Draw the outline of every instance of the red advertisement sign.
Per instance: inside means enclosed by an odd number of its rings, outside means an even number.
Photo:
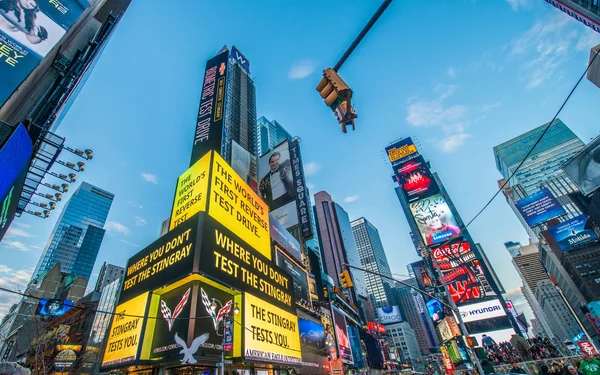
[[[576,342],[582,352],[584,351],[591,355],[594,355],[598,353],[595,348],[589,341],[586,340],[582,341]]]

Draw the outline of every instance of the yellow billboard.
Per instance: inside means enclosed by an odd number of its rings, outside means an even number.
[[[219,154],[214,153],[212,169],[210,201],[209,206],[209,215],[215,219],[271,261],[268,208],[266,204],[232,168],[226,162]]]
[[[248,293],[244,294],[244,310],[245,340],[244,355],[246,359],[250,359],[270,362],[285,363],[301,363],[301,358],[300,338],[298,327],[298,319],[296,315],[285,311],[263,300]]]
[[[199,160],[178,178],[170,224],[170,231],[195,214],[206,210],[207,192],[211,153],[209,152]]]
[[[113,319],[102,362],[102,366],[110,366],[120,364],[125,364],[136,360],[139,344],[140,346],[142,328],[144,320],[142,317],[145,313],[148,299],[148,291],[128,301],[117,306]]]

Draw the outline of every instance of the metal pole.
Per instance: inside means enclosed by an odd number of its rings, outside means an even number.
[[[222,322],[222,327],[223,325],[222,332],[222,343],[221,362],[221,375],[225,375],[225,371],[224,367],[225,363],[224,364],[225,356],[225,346],[224,348],[225,342],[225,319],[223,319]]]
[[[462,331],[464,336],[469,336],[468,330],[464,324],[461,314],[453,299],[451,295],[447,284],[439,267],[439,264],[432,258],[432,262],[441,281],[447,294],[448,298],[450,302],[453,307],[452,311],[454,311],[460,327]],[[480,374],[481,375],[485,374],[482,367],[478,357],[473,348],[472,348],[467,344],[466,346],[472,361],[476,366]]]
[[[337,63],[333,69],[337,72],[345,62],[350,55],[355,49],[379,18],[390,4],[391,4],[392,0],[384,0],[384,1],[362,30],[349,47],[341,58]]]

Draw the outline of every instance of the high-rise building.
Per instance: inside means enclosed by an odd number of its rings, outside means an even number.
[[[321,191],[315,194],[315,207],[317,226],[320,241],[321,255],[324,271],[334,282],[337,286],[341,285],[339,276],[344,270],[343,264],[346,263],[356,267],[361,267],[360,259],[348,215],[344,209],[332,200],[331,196],[326,191]],[[374,314],[367,290],[364,274],[361,270],[349,269],[354,286],[348,294],[350,298],[361,310],[361,317],[366,321],[374,321]]]
[[[114,198],[113,194],[83,181],[65,206],[59,218],[51,235],[51,239],[44,250],[33,275],[31,282],[35,283],[45,275],[55,264],[60,262],[62,272],[84,277],[88,281],[90,276],[100,248],[105,232],[103,228]]]
[[[539,281],[535,289],[535,295],[549,321],[554,333],[561,341],[574,338],[581,332],[581,328],[573,316],[570,310],[550,280]]]
[[[422,355],[427,355],[436,352],[441,343],[432,320],[427,311],[426,304],[421,294],[417,292],[413,289],[405,285],[398,284],[395,291],[396,295],[396,299],[400,308],[403,317],[413,330],[416,339]],[[404,280],[404,283],[416,288],[419,288],[415,278]]]
[[[384,275],[391,278],[391,272],[383,246],[377,229],[374,225],[364,218],[360,218],[351,222],[351,225],[359,256],[362,268]],[[392,297],[394,286],[392,281],[372,273],[364,273],[367,291],[371,300],[371,303],[374,308],[392,306]]]
[[[590,50],[589,64],[591,64],[589,69],[587,75],[588,80],[598,87],[600,88],[600,45],[597,45]]]
[[[600,33],[600,0],[546,0],[546,2],[582,23],[586,26],[589,27],[595,31]]]
[[[115,280],[119,279],[124,276],[125,272],[125,268],[104,262],[103,266],[102,266],[96,283],[95,292],[102,292],[105,286],[111,283]]]
[[[415,360],[421,356],[421,352],[415,336],[415,333],[411,327],[407,322],[397,322],[399,323],[386,324],[385,327],[388,337],[390,337],[391,341],[389,341],[390,347],[397,348],[403,363],[410,364]]]
[[[509,241],[504,243],[505,247],[511,256],[514,257],[520,254],[520,250],[521,246],[522,246],[520,242]]]
[[[293,138],[289,132],[275,120],[270,121],[263,116],[257,120],[257,133],[258,137],[257,142],[257,155],[259,156],[267,152],[269,149],[274,147],[285,140],[292,140]]]

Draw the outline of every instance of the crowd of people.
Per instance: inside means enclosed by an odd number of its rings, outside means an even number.
[[[499,365],[534,360],[540,360],[560,357],[561,354],[548,338],[537,337],[530,339],[525,339],[517,335],[513,335],[510,341],[496,343],[491,337],[483,335],[482,344],[484,348],[487,356],[492,365]]]

